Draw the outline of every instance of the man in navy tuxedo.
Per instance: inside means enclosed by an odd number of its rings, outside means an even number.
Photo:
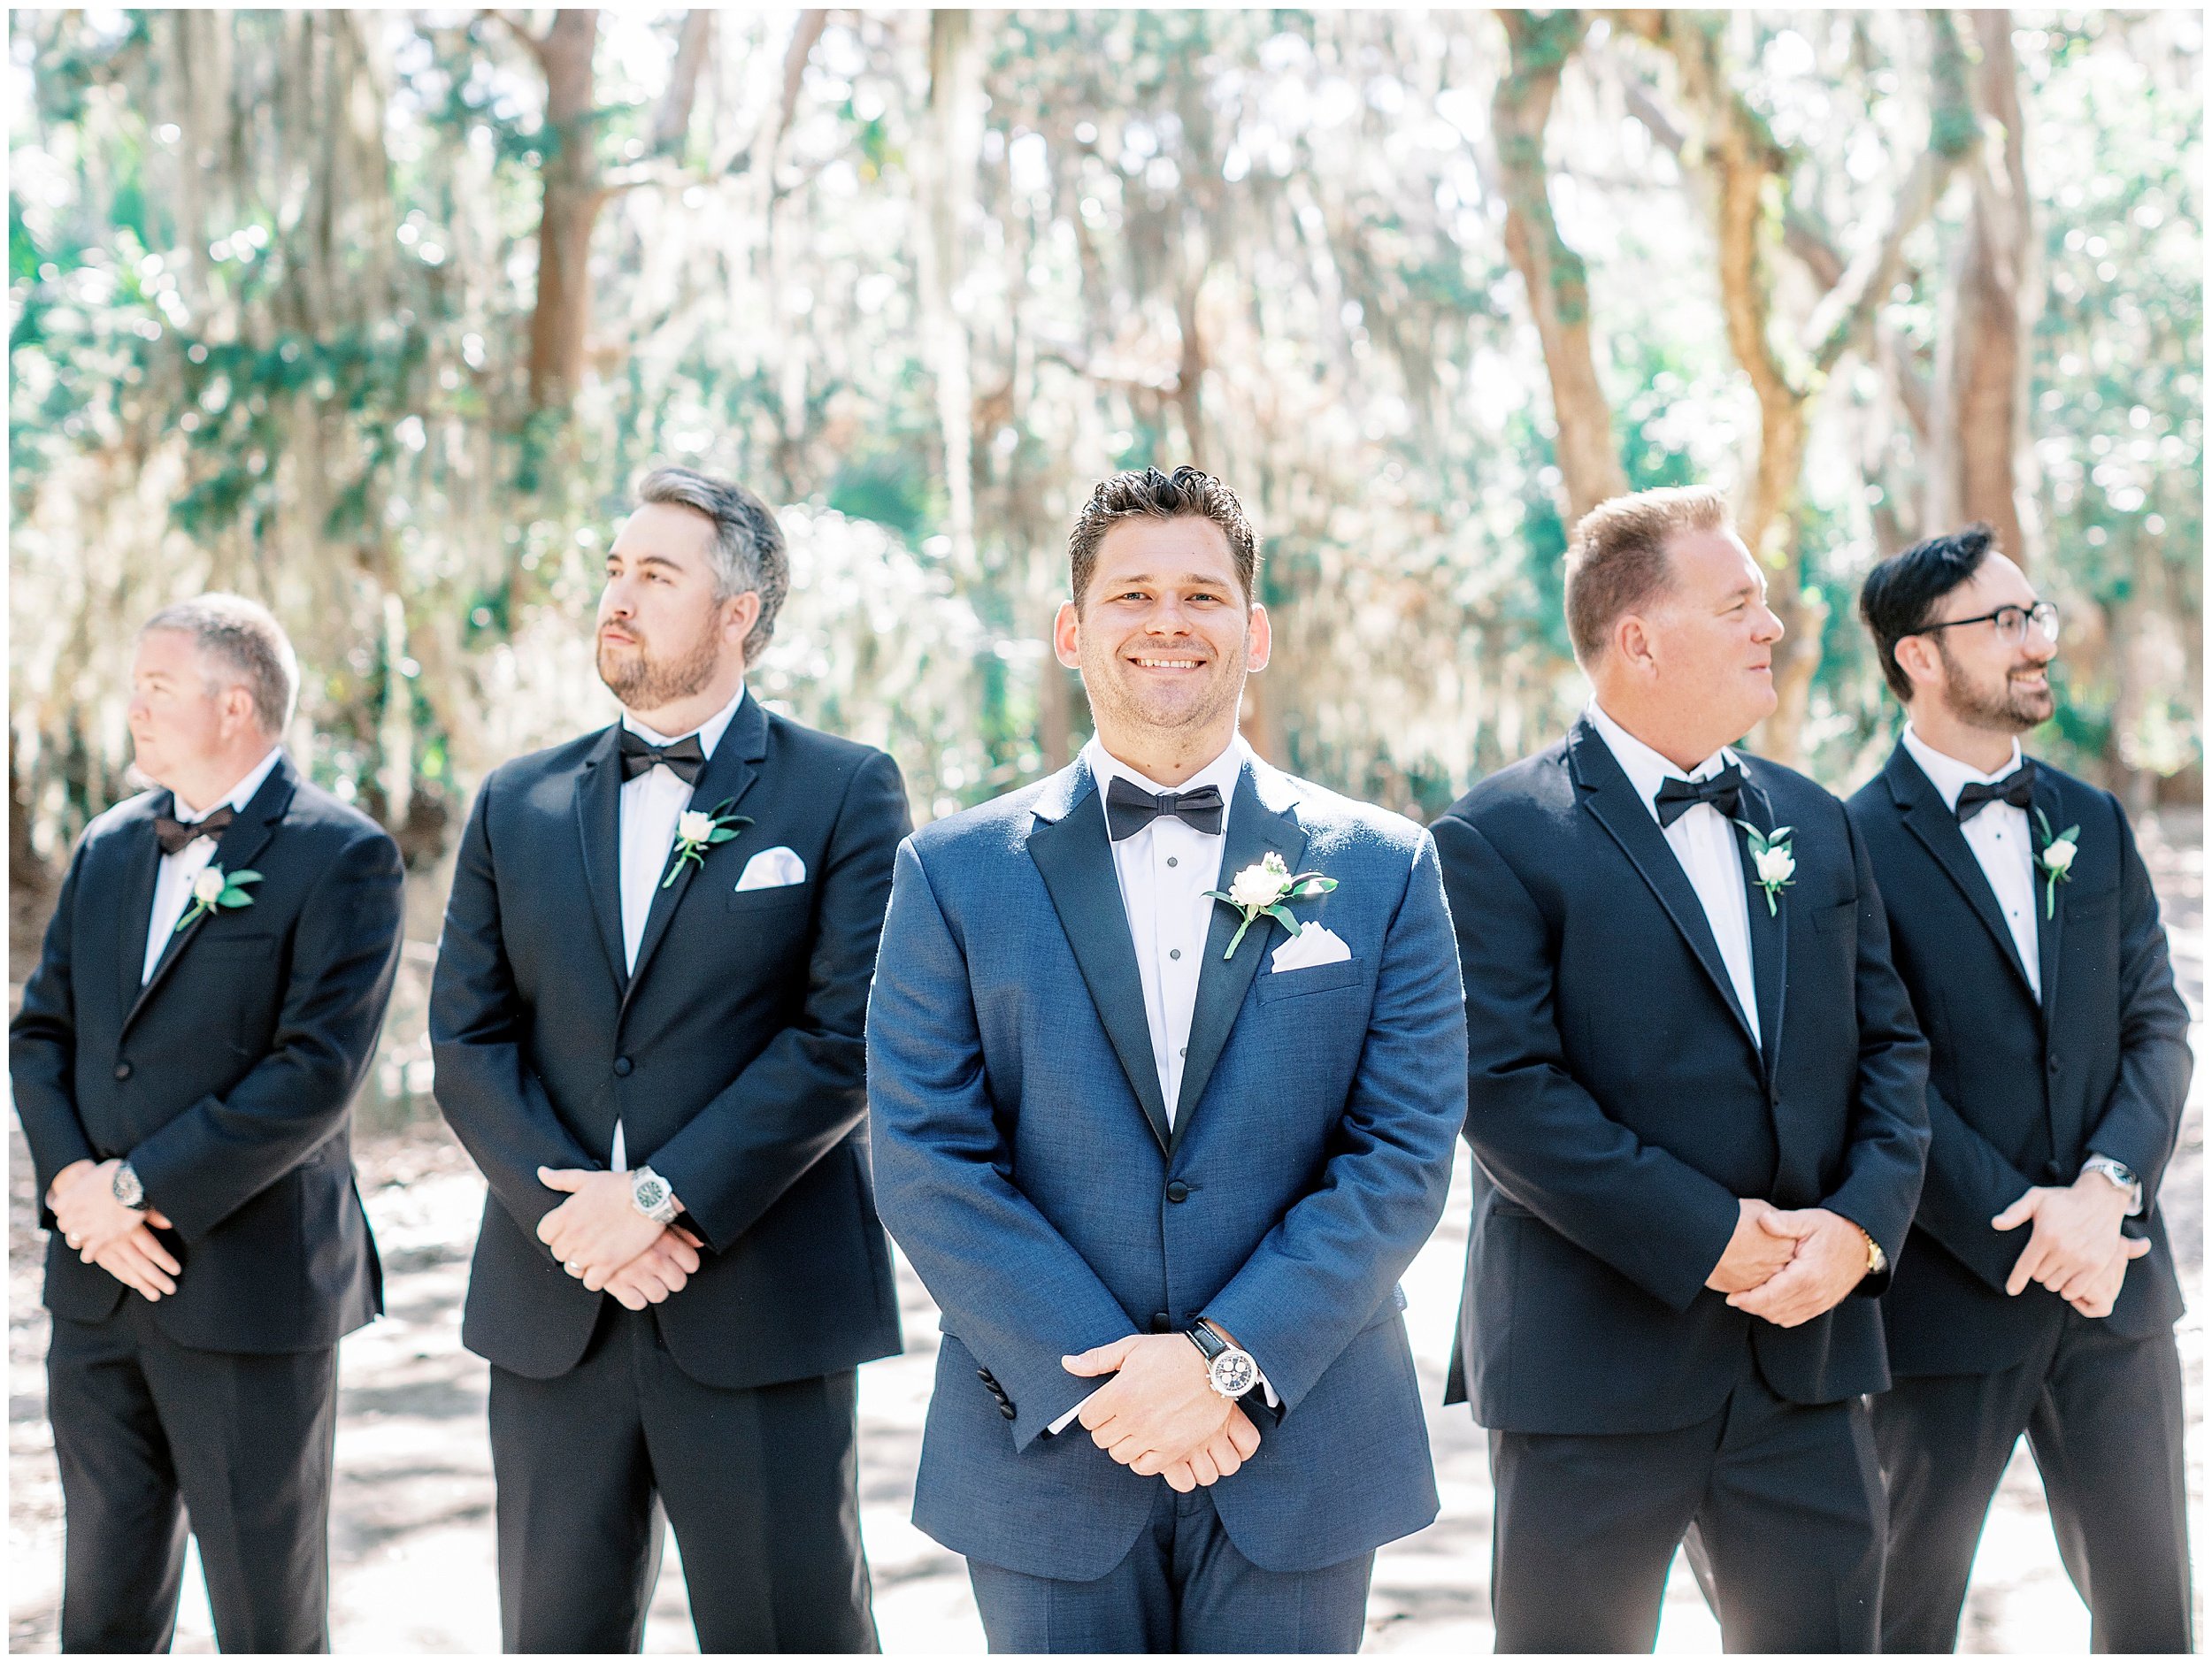
[[[1864,849],[1837,800],[1802,776],[1729,747],[1775,707],[1770,651],[1783,629],[1717,492],[1667,489],[1602,503],[1577,526],[1565,574],[1569,630],[1595,696],[1564,742],[1483,780],[1434,824],[1465,976],[1471,1066],[1467,1136],[1479,1164],[1453,1398],[1469,1395],[1490,1437],[1496,1501],[1492,1593],[1500,1652],[1649,1650],[1670,1560],[1694,1524],[1709,1556],[1724,1643],[1732,1650],[1867,1652],[1877,1641],[1884,1504],[1863,1396],[1888,1383],[1875,1294],[1904,1242],[1926,1154],[1926,1050],[1890,959],[1887,924]]]
[[[770,638],[789,579],[781,533],[766,505],[736,484],[672,467],[650,473],[608,555],[596,633],[598,672],[624,707],[617,724],[495,770],[480,790],[457,861],[432,991],[430,1025],[438,1103],[489,1182],[465,1311],[464,1343],[492,1363],[489,1404],[503,1636],[510,1651],[637,1651],[659,1565],[664,1514],[677,1532],[699,1644],[711,1652],[873,1652],[878,1646],[858,1525],[856,1368],[901,1345],[888,1247],[872,1207],[865,1147],[863,1018],[895,849],[909,824],[902,784],[889,756],[767,712],[744,678]]]
[[[869,1021],[871,1110],[882,1215],[945,1313],[914,1514],[925,1532],[967,1557],[986,1633],[995,1652],[1352,1652],[1359,1644],[1374,1548],[1427,1524],[1438,1502],[1396,1281],[1440,1216],[1463,1104],[1463,1031],[1454,948],[1432,847],[1419,827],[1277,772],[1236,737],[1244,677],[1266,664],[1270,625],[1254,594],[1256,540],[1233,494],[1193,468],[1119,475],[1100,486],[1071,534],[1071,594],[1054,627],[1060,662],[1082,672],[1097,729],[1077,762],[1036,785],[923,829],[901,847]]]
[[[225,1652],[327,1651],[328,1518],[337,1402],[336,1343],[381,1309],[381,1276],[350,1165],[350,1106],[372,1060],[401,951],[403,871],[397,847],[373,820],[303,779],[279,743],[292,713],[298,669],[280,625],[257,603],[219,593],[164,608],[144,625],[137,644],[128,716],[137,769],[157,786],[100,815],[78,845],[11,1033],[12,1079],[49,1234],[44,1299],[53,1316],[49,1400],[67,1525],[60,1643],[69,1652],[166,1652],[173,1636],[188,1530],[197,1539],[218,1640]]]
[[[2123,809],[2112,796],[2022,753],[2018,738],[2054,714],[2047,670],[2057,650],[2058,616],[1982,525],[1925,541],[1878,565],[1863,588],[1862,613],[1909,722],[1885,769],[1852,799],[1849,810],[1893,910],[1897,962],[1931,1042],[1932,1144],[1925,1187],[1909,1244],[1881,1305],[1895,1383],[1872,1406],[1891,1517],[1882,1649],[1920,1652],[1952,1650],[1984,1518],[2012,1451],[2024,1431],[2040,1470],[2064,1565],[2092,1612],[2094,1651],[2185,1652],[2192,1647],[2180,1366],[2172,1328],[2183,1305],[2158,1199],[2192,1073],[2185,1007],[2176,992],[2156,900]]]

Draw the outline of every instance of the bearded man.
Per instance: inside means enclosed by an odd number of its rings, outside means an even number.
[[[597,670],[624,707],[618,724],[495,770],[480,791],[458,858],[433,988],[430,1025],[439,1104],[490,1184],[465,1307],[464,1342],[488,1360],[503,1639],[508,1651],[637,1652],[658,1567],[664,1510],[678,1537],[697,1639],[705,1652],[876,1651],[856,1514],[856,1366],[901,1348],[888,1248],[873,1211],[864,1119],[864,1018],[896,846],[910,827],[902,781],[888,756],[769,713],[746,686],[746,671],[767,646],[789,580],[780,532],[767,507],[743,487],[677,467],[650,473],[609,554],[597,619]]]

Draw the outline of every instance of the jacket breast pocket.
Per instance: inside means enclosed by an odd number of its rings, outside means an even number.
[[[223,956],[273,955],[277,947],[277,938],[271,933],[235,934],[226,932],[221,934],[211,934],[193,944],[194,951],[204,956]]]
[[[1363,962],[1359,957],[1286,971],[1262,970],[1256,983],[1258,997],[1263,1003],[1356,986],[1363,978]]]
[[[732,892],[726,899],[726,909],[732,913],[772,913],[780,910],[803,908],[811,899],[813,888],[810,881],[795,884]]]
[[[1855,925],[1858,902],[1855,898],[1839,903],[1810,908],[1809,916],[1816,931],[1826,935],[1849,931]]]

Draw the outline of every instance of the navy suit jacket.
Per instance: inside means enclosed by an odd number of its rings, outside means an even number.
[[[610,1294],[590,1292],[551,1259],[534,1229],[565,1197],[539,1183],[536,1168],[603,1169],[618,1118],[633,1166],[652,1165],[688,1209],[679,1222],[706,1242],[701,1268],[683,1290],[651,1310],[670,1355],[695,1380],[737,1389],[825,1375],[900,1349],[889,1252],[871,1201],[865,1149],[863,1018],[895,846],[910,824],[899,770],[887,755],[767,713],[749,694],[694,786],[693,808],[731,807],[754,822],[656,891],[633,971],[626,971],[620,903],[618,725],[502,765],[481,786],[458,856],[432,991],[429,1024],[438,1103],[489,1182],[464,1313],[464,1343],[500,1367],[534,1379],[559,1376],[580,1362]],[[780,845],[804,862],[803,884],[739,891],[734,886],[752,854]]]
[[[1180,1331],[1203,1314],[1239,1337],[1280,1394],[1280,1420],[1249,1401],[1263,1440],[1255,1458],[1210,1492],[1228,1535],[1246,1558],[1273,1571],[1318,1569],[1425,1526],[1438,1506],[1421,1406],[1395,1283],[1440,1215],[1464,1099],[1464,1035],[1453,940],[1432,843],[1417,825],[1248,762],[1225,826],[1221,885],[1268,852],[1340,880],[1333,893],[1291,905],[1346,941],[1349,961],[1278,973],[1267,962],[1287,932],[1264,917],[1225,962],[1238,914],[1216,904],[1171,1132],[1155,1067],[1139,973],[1096,786],[1080,761],[1036,786],[923,829],[901,848],[869,1022],[871,1107],[882,1215],[942,1308],[944,1336],[922,1451],[915,1521],[955,1552],[1033,1575],[1089,1581],[1119,1563],[1145,1524],[1163,1481],[1119,1468],[1079,1429],[1039,1436],[1103,1383],[1067,1374],[1061,1358],[1136,1332]]]
[[[327,1348],[380,1310],[381,1275],[350,1165],[350,1106],[371,1061],[396,975],[402,939],[403,868],[396,844],[373,820],[304,780],[281,758],[219,840],[211,864],[262,874],[249,906],[204,914],[170,939],[150,981],[140,985],[161,853],[153,822],[173,809],[168,790],[143,793],[99,816],[79,841],[10,1036],[15,1104],[31,1151],[42,1226],[55,1228],[42,1199],[57,1173],[77,1160],[129,1157],[150,1202],[175,1226],[158,1233],[182,1267],[175,1292],[154,1305],[153,1322],[177,1344],[221,1353],[282,1353]],[[104,1269],[84,1264],[56,1232],[50,1237],[44,1300],[57,1317],[91,1322],[107,1318],[127,1290]]]
[[[1901,744],[1883,770],[1848,805],[1891,908],[1896,962],[1932,1047],[1929,1103],[1933,1135],[1926,1183],[1910,1239],[1882,1304],[1893,1368],[1902,1374],[1982,1374],[2013,1367],[2071,1312],[2060,1296],[2032,1283],[2016,1298],[2002,1291],[2032,1227],[1999,1233],[1990,1221],[2031,1186],[2070,1184],[2092,1153],[2120,1160],[2143,1179],[2147,1212],[2123,1228],[2150,1239],[2151,1252],[2130,1266],[2107,1328],[2139,1338],[2171,1326],[2182,1300],[2156,1194],[2175,1142],[2193,1067],[2186,1008],[2176,992],[2155,896],[2122,808],[2112,795],[2039,763],[2034,801],[2055,832],[2080,827],[2078,857],[2053,897],[2039,873],[2035,885],[2040,999],[2032,992],[1994,893],[1943,797]]]
[[[1797,870],[1770,916],[1741,836],[1760,1039],[1746,1023],[1693,885],[1602,738],[1585,718],[1565,741],[1483,780],[1434,824],[1466,977],[1471,1069],[1467,1136],[1479,1163],[1453,1400],[1471,1394],[1481,1423],[1505,1431],[1564,1433],[1657,1431],[1691,1425],[1717,1412],[1740,1375],[1746,1342],[1773,1391],[1801,1404],[1833,1402],[1888,1385],[1873,1276],[1822,1317],[1786,1330],[1732,1308],[1704,1284],[1736,1229],[1740,1198],[1832,1210],[1863,1227],[1896,1262],[1919,1191],[1926,1148],[1926,1048],[1891,961],[1886,916],[1865,853],[1838,800],[1792,770],[1746,755],[1744,819],[1767,832],[1788,824]]]

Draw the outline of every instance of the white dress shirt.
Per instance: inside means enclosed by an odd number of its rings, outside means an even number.
[[[160,958],[188,906],[194,880],[213,859],[218,839],[201,836],[173,854],[165,854],[160,858],[142,970],[142,986],[150,982]],[[279,762],[282,747],[273,746],[259,763],[239,780],[222,802],[194,810],[173,792],[172,817],[185,824],[202,821],[218,807],[227,805],[235,815],[242,811]]]
[[[1696,893],[1717,946],[1732,989],[1755,1038],[1763,1044],[1750,944],[1747,883],[1739,852],[1740,830],[1709,803],[1694,804],[1662,832]],[[1644,809],[1657,822],[1656,795],[1664,779],[1686,778],[1680,768],[1627,732],[1593,699],[1586,712],[1624,770]],[[1693,783],[1701,782],[1740,760],[1724,747],[1686,776]]]
[[[695,787],[663,763],[624,782],[619,794],[618,822],[621,918],[626,971],[634,972],[640,947],[656,895],[666,874],[680,819],[690,804]],[[746,694],[741,681],[734,697],[718,713],[695,731],[705,756],[710,760]],[[624,711],[621,725],[657,747],[670,746],[686,735],[663,735]],[[627,1170],[624,1129],[618,1119],[610,1151],[610,1170]]]
[[[1225,803],[1220,832],[1210,836],[1174,816],[1162,815],[1132,836],[1111,845],[1118,882],[1140,973],[1155,1061],[1169,1124],[1174,1123],[1206,939],[1217,903],[1207,898],[1207,890],[1223,887],[1221,869],[1230,809],[1248,749],[1240,737],[1222,755],[1178,786],[1163,786],[1113,758],[1094,736],[1081,755],[1102,796],[1115,776],[1125,778],[1148,794],[1187,793],[1214,785]]]
[[[2040,999],[2039,964],[2033,851],[2027,811],[2001,801],[1991,801],[1959,828],[1985,877],[2002,911],[2032,990]],[[1901,738],[1906,750],[1933,786],[1948,810],[1955,812],[1962,790],[1970,783],[1993,784],[2021,766],[2019,742],[2013,740],[2011,759],[1999,773],[1985,773],[1926,744],[1908,723]]]
[[[1174,1123],[1205,944],[1217,905],[1204,892],[1223,886],[1221,869],[1230,811],[1248,748],[1238,736],[1218,757],[1177,786],[1164,786],[1115,759],[1094,735],[1080,754],[1102,796],[1117,775],[1150,794],[1188,793],[1210,784],[1219,790],[1225,808],[1218,834],[1201,832],[1176,816],[1159,815],[1141,831],[1110,846],[1142,986],[1154,1058],[1169,1124]],[[1047,1429],[1056,1436],[1074,1422],[1083,1406],[1079,1403]],[[1271,1406],[1279,1400],[1263,1369],[1258,1385]]]

